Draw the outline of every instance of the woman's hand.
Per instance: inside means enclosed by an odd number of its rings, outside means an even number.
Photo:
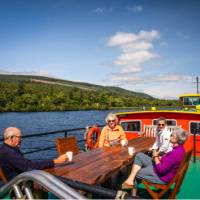
[[[160,163],[159,151],[155,150],[153,150],[152,157],[155,163],[158,164]]]
[[[159,151],[155,150],[153,150],[152,153],[152,157],[160,156],[159,155]]]

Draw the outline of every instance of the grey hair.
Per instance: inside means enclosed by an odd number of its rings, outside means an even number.
[[[173,132],[173,134],[175,134],[177,138],[178,142],[178,144],[184,144],[188,137],[188,133],[181,128],[175,128]]]
[[[3,136],[4,140],[16,135],[16,130],[20,130],[18,128],[14,127],[9,127],[5,129],[4,128]]]
[[[166,118],[162,117],[159,117],[158,120],[158,122],[163,121],[164,121],[164,122],[166,126],[167,122]]]
[[[118,119],[116,115],[112,113],[110,113],[106,116],[105,121],[107,124],[110,118],[111,118],[115,120],[116,120],[117,124],[118,123]]]

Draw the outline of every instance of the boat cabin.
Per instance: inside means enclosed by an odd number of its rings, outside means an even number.
[[[189,108],[193,107],[191,108],[196,108],[196,106],[200,105],[200,94],[184,94],[180,96],[179,95],[179,100],[183,107],[185,108],[189,107]]]
[[[163,117],[167,120],[167,126],[171,128],[169,129],[173,131],[173,127],[180,127],[190,133],[190,136],[187,144],[188,148],[193,146],[193,137],[196,133],[197,143],[196,143],[198,155],[200,156],[200,94],[189,94],[187,95],[181,95],[180,100],[182,103],[182,109],[178,109],[170,110],[168,109],[164,110],[160,110],[154,107],[150,110],[145,110],[129,112],[117,113],[116,115],[118,116],[119,122],[123,128],[129,140],[135,138],[139,137],[142,133],[146,131],[146,126],[150,127],[151,126],[154,131],[158,122],[158,118]]]

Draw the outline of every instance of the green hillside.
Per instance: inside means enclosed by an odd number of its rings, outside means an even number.
[[[140,93],[127,90],[123,89],[119,87],[107,87],[98,85],[90,84],[91,83],[76,82],[59,79],[46,77],[42,76],[38,76],[22,75],[6,75],[0,74],[0,80],[6,82],[13,82],[20,83],[18,82],[30,83],[32,79],[33,80],[37,80],[54,82],[56,84],[63,84],[63,86],[69,87],[73,87],[82,89],[91,90],[96,90],[96,91],[100,90],[104,90],[111,93],[124,95],[127,96],[136,96],[149,99],[150,99],[154,98],[144,93]]]
[[[155,106],[159,105],[168,106],[176,105],[178,103],[176,101],[168,100],[162,100],[156,99],[146,94],[134,92],[117,87],[106,87],[98,85],[87,83],[67,81],[66,80],[51,78],[39,76],[17,75],[0,75],[0,112],[15,111],[55,111],[74,110],[97,109],[108,109],[130,107],[151,106]]]

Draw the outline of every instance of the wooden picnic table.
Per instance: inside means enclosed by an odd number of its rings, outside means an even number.
[[[112,147],[108,147],[98,148],[90,151],[77,154],[73,158],[73,162],[64,164],[44,170],[54,175],[82,182],[88,184],[100,184],[107,180],[113,174],[126,166],[132,162],[135,157],[128,154],[128,146],[135,146],[136,152],[138,152],[147,149],[152,145],[155,139],[153,138],[146,138],[140,137],[129,141],[128,145],[124,147],[118,144],[118,145]]]

